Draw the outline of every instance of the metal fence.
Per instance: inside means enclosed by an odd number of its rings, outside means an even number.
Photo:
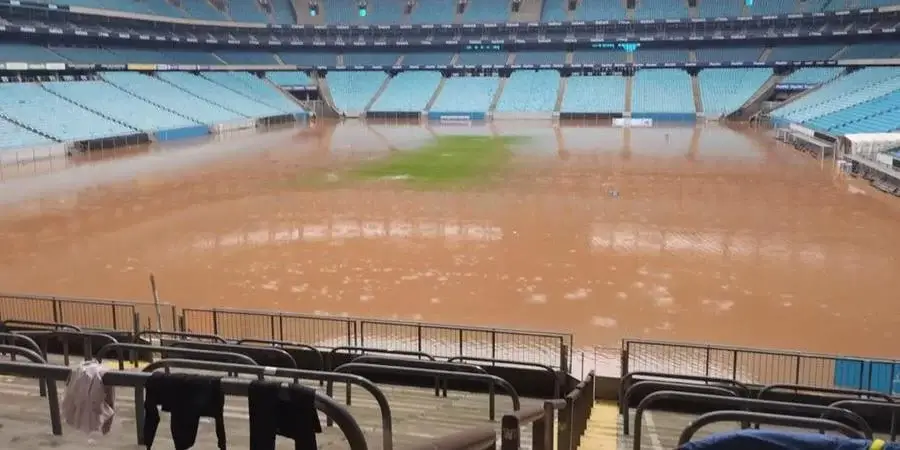
[[[791,352],[737,347],[627,339],[622,344],[622,363],[621,374],[637,371],[648,371],[674,374],[697,375],[728,378],[745,383],[764,385],[773,384],[797,384],[820,387],[835,387],[835,376],[837,365],[847,357],[799,352]]]
[[[322,347],[353,346],[358,345],[355,319],[337,318],[285,313],[224,309],[183,309],[183,331],[213,334],[232,339],[259,339],[296,342]]]

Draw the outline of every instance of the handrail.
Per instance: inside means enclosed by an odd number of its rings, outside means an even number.
[[[463,362],[463,361],[486,362],[537,368],[542,369],[550,373],[554,380],[554,391],[553,398],[560,398],[562,386],[559,374],[555,369],[548,365],[538,363],[524,362],[519,362],[511,360],[496,359],[465,356],[460,355],[452,357],[447,360],[448,362],[459,361]]]
[[[368,347],[350,346],[340,346],[332,348],[329,352],[329,364],[330,368],[334,368],[334,358],[337,353],[342,352],[349,354],[359,353],[361,355],[368,353],[395,355],[414,356],[420,358],[424,358],[431,361],[436,361],[436,358],[429,354],[422,352],[415,351],[395,350],[372,348]]]
[[[633,394],[638,388],[651,388],[656,391],[669,390],[717,395],[731,396],[738,397],[737,393],[724,386],[718,386],[655,381],[639,381],[628,388],[623,399],[619,400],[625,405],[629,405]],[[622,417],[623,422],[623,431],[627,436],[630,425],[630,416],[627,407]]]
[[[782,414],[799,413],[818,413],[835,415],[854,422],[867,439],[872,439],[873,431],[867,422],[856,413],[845,409],[826,406],[754,399],[726,396],[718,396],[706,394],[687,393],[675,391],[657,391],[643,398],[636,409],[634,423],[633,450],[640,450],[641,446],[642,424],[644,413],[652,403],[662,400],[672,399],[711,404],[716,406],[739,407],[745,407],[749,410],[778,410],[777,413]]]
[[[237,344],[226,344],[184,341],[175,341],[167,343],[166,347],[177,348],[183,348],[197,350],[217,351],[238,353],[247,355],[243,351],[248,351],[258,352],[271,355],[283,359],[289,368],[297,369],[297,363],[291,355],[282,349],[271,347],[247,346],[241,346]]]
[[[775,390],[792,390],[798,393],[801,391],[831,394],[837,394],[847,396],[853,396],[861,399],[865,396],[872,397],[878,397],[888,403],[894,403],[894,399],[890,395],[879,392],[866,390],[858,390],[838,388],[829,388],[789,384],[774,384],[767,385],[760,389],[756,398],[761,399],[766,394]]]
[[[253,359],[243,354],[228,352],[202,350],[168,347],[162,347],[143,344],[121,343],[108,344],[99,349],[96,355],[97,360],[103,360],[111,351],[116,351],[119,364],[119,370],[124,370],[122,354],[122,350],[142,350],[153,353],[159,353],[164,356],[170,353],[174,353],[187,356],[231,359],[241,364],[258,365]]]
[[[361,428],[357,422],[347,409],[332,399],[317,393],[316,398],[316,408],[323,412],[329,417],[333,418],[346,437],[352,450],[367,450],[368,446]],[[65,381],[70,373],[70,368],[66,367],[47,364],[23,363],[19,362],[0,362],[0,373],[7,375],[34,378],[45,378],[55,381]],[[151,374],[146,372],[122,371],[109,371],[103,374],[103,381],[106,386],[113,386],[143,388]],[[221,383],[222,390],[225,395],[240,396],[247,396],[251,380],[235,378],[222,378]],[[58,414],[60,406],[51,404],[51,408]],[[139,439],[138,445],[144,445],[143,441]]]
[[[144,330],[135,334],[134,339],[135,343],[140,343],[139,340],[144,336],[151,335],[149,336],[172,337],[178,337],[200,339],[207,339],[212,340],[218,343],[227,343],[228,341],[224,338],[215,334],[195,333],[191,332],[175,331]]]
[[[588,420],[595,401],[596,375],[593,370],[588,373],[586,378],[579,382],[573,390],[566,394],[564,400],[567,404],[560,411],[558,420],[560,424],[557,436],[557,448],[562,449],[575,449],[579,447],[582,436],[587,427]],[[553,449],[552,445],[547,450]]]
[[[891,419],[889,433],[891,443],[892,442],[896,442],[897,434],[897,413],[900,412],[900,404],[883,402],[870,400],[858,400],[849,399],[845,400],[839,400],[828,405],[828,406],[837,408],[848,409],[845,405],[852,406],[867,406],[881,409],[886,408],[891,410]]]
[[[55,330],[62,330],[66,329],[72,331],[80,332],[83,330],[79,327],[74,325],[62,323],[35,321],[11,319],[2,321],[2,325],[6,326],[10,325],[32,326],[39,327],[48,327]]]
[[[323,356],[321,351],[315,347],[310,345],[286,341],[255,339],[242,339],[237,341],[238,346],[246,344],[257,345],[262,344],[289,349],[307,350],[314,353],[319,363],[318,370],[326,370],[325,359]]]
[[[495,400],[493,390],[494,385],[498,385],[506,391],[512,400],[514,412],[520,410],[520,399],[518,394],[514,387],[507,381],[500,377],[492,375],[449,371],[430,369],[423,369],[406,367],[386,366],[357,363],[347,363],[334,369],[335,372],[347,372],[352,373],[356,371],[390,373],[429,376],[439,376],[446,379],[455,379],[473,381],[483,381],[487,382],[490,388],[489,399],[489,418],[491,421],[495,420]]]
[[[526,410],[522,410],[505,414],[501,420],[501,450],[510,449],[519,449],[521,445],[519,429],[528,424],[532,424],[532,450],[554,450],[554,419],[555,411],[563,409],[567,406],[567,401],[560,399],[553,400],[545,400],[542,405]]]
[[[385,356],[369,355],[363,354],[351,359],[349,363],[358,363],[406,367],[414,367],[439,370],[446,370],[462,372],[487,374],[487,371],[478,366],[466,364],[440,361],[422,360],[407,358],[401,358]],[[439,396],[443,386],[443,396],[446,397],[448,388],[446,381],[442,384],[439,377],[435,377],[435,396]]]
[[[709,383],[716,383],[732,385],[743,390],[744,396],[749,396],[750,390],[746,384],[726,378],[675,374],[661,373],[645,371],[628,372],[619,379],[619,401],[620,399],[619,410],[620,414],[624,414],[627,409],[629,404],[622,401],[628,388],[628,384],[636,377],[649,377],[675,380],[694,381],[700,381],[710,385]],[[667,381],[665,380],[644,380],[647,381]]]
[[[426,443],[414,444],[403,450],[492,450],[496,448],[496,431],[492,425],[488,425],[468,430],[464,430],[432,440]]]
[[[786,426],[790,427],[837,431],[848,437],[861,439],[865,438],[862,433],[842,423],[831,420],[822,419],[741,411],[717,411],[702,415],[690,423],[682,432],[678,441],[679,448],[691,440],[695,433],[708,424],[719,422],[746,422],[750,421],[770,425]]]
[[[18,340],[20,340],[26,344],[25,348],[32,350],[39,354],[43,355],[44,352],[42,350],[35,340],[28,336],[14,332],[0,332],[0,342],[5,343],[8,338],[12,343],[8,345],[17,345],[14,343]]]
[[[81,338],[83,341],[83,358],[88,359],[94,358],[93,352],[92,339],[98,339],[106,341],[107,345],[119,342],[113,337],[105,333],[90,331],[75,331],[67,329],[59,329],[57,330],[39,330],[17,331],[14,333],[31,337],[47,337],[47,339],[56,338],[60,339],[63,347],[63,356],[65,366],[70,364],[69,355],[70,338]],[[46,349],[42,353],[47,354]]]
[[[172,367],[227,371],[233,373],[255,374],[260,377],[268,375],[293,379],[295,383],[300,379],[324,381],[329,381],[328,398],[332,397],[331,382],[335,381],[356,384],[368,391],[375,399],[379,407],[382,417],[382,450],[391,450],[393,445],[392,413],[386,396],[376,385],[366,378],[353,374],[269,367],[221,362],[177,359],[161,359],[143,368],[142,371],[147,372],[153,371],[159,368]],[[347,406],[351,405],[348,391],[347,396]]]
[[[46,359],[41,355],[40,351],[36,351],[23,347],[12,345],[5,345],[0,345],[0,354],[10,353],[10,355],[23,356],[27,358],[32,362],[37,363],[47,363]],[[57,387],[54,383],[50,383],[44,378],[38,380],[39,384],[39,393],[41,397],[47,397],[51,404],[58,401]],[[57,433],[57,428],[53,427],[54,435],[62,432]],[[59,422],[59,417],[55,417],[56,421]],[[57,397],[55,400],[53,396]]]

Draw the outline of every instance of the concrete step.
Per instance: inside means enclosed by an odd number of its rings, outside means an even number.
[[[584,436],[581,438],[580,448],[596,450],[614,450],[618,448],[618,435],[621,428],[618,424],[617,420],[618,416],[618,408],[615,402],[599,402],[594,405]]]

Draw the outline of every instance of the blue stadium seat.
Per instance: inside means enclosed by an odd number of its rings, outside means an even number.
[[[627,13],[624,0],[582,0],[580,4],[574,12],[575,20],[627,20]]]
[[[126,64],[128,61],[120,55],[101,48],[60,47],[52,47],[51,50],[68,60],[75,63],[104,64]]]
[[[245,51],[217,50],[216,55],[227,63],[229,64],[246,65],[278,65],[279,63],[272,53],[260,51]]]
[[[74,103],[134,129],[147,132],[186,127],[197,125],[194,121],[175,114],[160,107],[147,102],[103,81],[65,81],[44,83],[46,89]]]
[[[0,44],[0,61],[7,62],[65,62],[66,60],[64,57],[41,46],[28,44]]]
[[[772,15],[787,14],[797,12],[798,7],[796,0],[754,0],[753,5],[745,8],[746,14],[749,15]]]
[[[227,3],[228,7],[228,13],[234,21],[241,22],[259,22],[266,23],[270,20],[267,15],[260,6],[257,0],[233,0]]]
[[[201,76],[261,104],[268,106],[284,114],[292,114],[305,113],[304,109],[297,103],[289,98],[281,91],[267,81],[247,72],[202,72]]]
[[[329,0],[325,3],[324,14],[324,18],[326,23],[335,25],[340,24],[359,24],[368,23],[367,18],[360,17],[358,10],[358,2],[355,0]]]
[[[307,67],[324,66],[333,66],[337,65],[336,54],[328,52],[281,52],[277,54],[285,64],[295,65]]]
[[[46,90],[36,83],[1,83],[0,88],[0,112],[41,133],[60,141],[75,141],[96,139],[135,134],[136,130],[101,116],[62,98]]]
[[[900,43],[896,42],[876,42],[874,43],[862,43],[849,45],[844,52],[840,54],[839,59],[865,59],[892,58],[900,56]]]
[[[373,105],[370,111],[385,112],[419,112],[424,110],[439,84],[441,80],[441,73],[434,71],[410,71],[397,74],[391,81]]]
[[[706,69],[701,71],[698,76],[704,115],[708,117],[716,117],[730,114],[738,110],[772,75],[772,70],[768,68],[723,68],[719,69]]]
[[[205,99],[226,109],[237,112],[248,117],[263,117],[280,115],[284,112],[242,95],[202,77],[183,72],[161,72],[156,75],[161,79],[175,86],[200,98]]]
[[[32,131],[22,127],[16,124],[0,118],[0,153],[5,149],[10,149],[41,146],[52,144],[54,141]]]
[[[453,55],[452,53],[442,52],[415,52],[405,54],[402,63],[404,65],[448,65]]]
[[[841,49],[844,45],[824,44],[814,44],[812,45],[780,45],[772,48],[768,61],[801,61],[828,60]]]
[[[487,113],[495,94],[499,86],[500,78],[496,76],[475,77],[465,76],[455,76],[446,79],[443,88],[432,106],[430,111],[443,112],[458,112],[465,113],[480,112]]]
[[[521,51],[516,53],[514,64],[521,65],[559,64],[564,64],[566,55],[564,51]]]
[[[505,65],[508,59],[508,54],[505,52],[460,52],[459,56],[456,62],[457,65]]]
[[[295,11],[291,0],[269,0],[272,10],[272,16],[275,23],[282,24],[296,24]]]
[[[326,77],[335,107],[341,112],[351,116],[361,114],[388,76],[385,72],[377,71],[335,71],[327,73]]]
[[[165,0],[142,0],[145,6],[151,13],[155,15],[177,17],[182,18],[187,17],[187,13],[182,9],[177,7]]]
[[[634,16],[636,20],[655,19],[676,19],[689,17],[689,12],[687,2],[680,0],[637,0]],[[728,0],[719,0],[723,2]]]
[[[698,16],[708,18],[717,17],[737,17],[743,14],[744,1],[740,0],[698,0]]]
[[[696,109],[693,100],[693,90],[691,78],[685,70],[675,69],[646,69],[637,71],[633,81],[632,104],[632,113],[667,113],[680,114],[695,113]]]
[[[508,9],[509,3],[504,1],[490,0],[469,0],[462,17],[463,23],[504,23],[509,21],[510,10]]]
[[[495,111],[500,112],[550,112],[554,110],[557,97],[557,86],[559,85],[560,75],[556,70],[540,70],[536,71],[524,70],[516,70],[510,76],[507,81],[497,105]]]
[[[573,63],[578,64],[585,64],[589,63],[594,64],[609,64],[622,63],[626,62],[627,53],[621,50],[610,49],[608,50],[578,50],[573,53]]]
[[[564,0],[544,0],[542,4],[541,17],[541,22],[561,22],[569,20],[567,6],[568,2]]]
[[[409,17],[404,14],[406,3],[404,0],[376,0],[378,1],[369,2],[367,11],[368,15],[368,22],[372,24],[401,24],[409,22]]]
[[[220,123],[225,123],[247,118],[242,114],[229,110],[193,95],[173,85],[154,77],[133,72],[107,72],[101,74],[103,79],[136,96],[161,107],[197,122],[210,125]]]
[[[195,19],[221,21],[227,21],[228,19],[225,15],[206,0],[181,0],[181,6],[187,13],[191,17]],[[240,1],[254,1],[252,0],[237,0]]]
[[[658,64],[672,62],[687,62],[689,59],[689,54],[687,49],[666,49],[640,48],[634,52],[634,63],[656,63]]]
[[[153,50],[132,48],[118,48],[114,49],[106,49],[117,56],[122,60],[130,63],[153,64],[170,64],[175,62],[157,50]]]
[[[696,58],[698,62],[727,62],[731,61],[746,62],[751,62],[758,61],[762,53],[762,48],[758,47],[705,47],[695,49]]]
[[[297,71],[278,71],[276,72],[267,72],[266,77],[275,84],[283,87],[304,86],[309,86],[314,85],[313,80],[306,73]]]
[[[409,17],[410,23],[417,24],[446,24],[453,23],[456,13],[456,2],[444,0],[418,0]]]
[[[827,82],[835,78],[845,70],[841,67],[804,67],[797,70],[783,79],[780,83],[787,84],[819,84]]]
[[[174,64],[186,64],[209,65],[222,65],[226,63],[219,59],[212,53],[203,51],[187,50],[181,50],[169,49],[161,52],[165,57]]]
[[[571,113],[620,113],[625,111],[626,78],[620,76],[573,76],[568,78],[560,112]]]

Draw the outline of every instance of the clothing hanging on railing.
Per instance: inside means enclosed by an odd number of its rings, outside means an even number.
[[[317,449],[315,434],[322,431],[315,404],[315,390],[299,384],[284,384],[277,382],[256,380],[250,384],[248,394],[250,425],[250,450],[275,450],[276,434],[295,441],[295,450]]]
[[[176,450],[186,450],[191,448],[195,443],[199,425],[200,417],[214,417],[219,450],[226,450],[226,442],[223,413],[224,407],[224,394],[221,388],[221,377],[178,373],[170,374],[154,372],[146,383],[144,436],[148,450],[151,448],[160,419],[158,407],[169,413],[172,436]]]
[[[66,424],[86,433],[102,432],[105,436],[109,431],[115,414],[115,397],[114,388],[105,386],[103,382],[103,375],[108,371],[103,365],[93,359],[81,363],[73,368],[67,380],[61,412]]]

